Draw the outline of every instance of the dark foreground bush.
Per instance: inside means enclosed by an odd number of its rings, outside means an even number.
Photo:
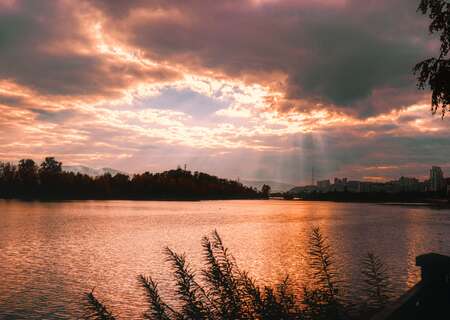
[[[160,295],[157,282],[150,277],[139,275],[138,280],[145,293],[148,310],[141,316],[145,319],[165,320],[194,319],[228,320],[241,319],[281,319],[328,320],[356,318],[364,318],[385,305],[391,297],[389,282],[384,265],[379,257],[370,253],[362,260],[362,272],[366,296],[363,302],[355,303],[344,297],[345,285],[339,281],[329,244],[318,228],[313,228],[310,237],[308,255],[313,277],[311,287],[305,286],[300,287],[291,283],[288,278],[274,286],[260,286],[244,271],[240,269],[232,256],[224,245],[218,233],[214,231],[210,237],[203,237],[202,243],[204,262],[203,268],[198,274],[188,265],[185,254],[180,255],[166,247],[166,257],[171,264],[176,286],[172,299],[177,301],[177,308],[165,302]],[[87,319],[98,319],[107,320],[116,319],[112,312],[95,297],[93,292],[89,292],[86,296]]]

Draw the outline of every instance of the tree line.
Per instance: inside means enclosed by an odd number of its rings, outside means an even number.
[[[265,185],[261,191],[243,185],[236,181],[221,178],[200,172],[193,172],[181,169],[171,170],[160,173],[153,173],[147,172],[131,176],[119,173],[114,175],[107,173],[103,175],[94,177],[85,174],[62,171],[62,164],[53,157],[47,157],[39,166],[31,159],[22,159],[16,164],[9,162],[0,162],[0,198],[43,199],[134,199],[138,200],[153,199],[187,199],[250,199],[267,198],[271,188]]]

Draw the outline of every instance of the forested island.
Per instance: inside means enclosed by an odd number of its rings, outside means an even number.
[[[89,199],[167,200],[240,199],[256,199],[269,198],[270,186],[263,186],[261,191],[245,186],[237,181],[222,179],[205,173],[188,171],[180,168],[159,173],[153,173],[147,172],[131,176],[120,173],[113,175],[107,173],[103,175],[94,177],[85,174],[62,171],[62,164],[53,157],[48,157],[38,166],[32,159],[21,159],[17,165],[10,162],[0,162],[0,198],[9,199],[66,200]]]

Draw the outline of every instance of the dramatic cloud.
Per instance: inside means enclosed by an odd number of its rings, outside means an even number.
[[[88,7],[81,2],[44,0],[40,1],[22,1],[18,0],[2,2],[0,13],[0,77],[7,79],[13,79],[17,83],[49,95],[94,96],[118,96],[127,88],[139,82],[147,82],[169,80],[177,77],[174,72],[166,69],[140,65],[121,59],[114,55],[102,54],[96,37],[95,28],[97,24],[95,14],[88,11]]]
[[[0,160],[14,160],[30,156],[37,160],[52,154],[67,164],[114,167],[129,172],[169,169],[185,163],[194,170],[202,170],[232,178],[281,180],[294,183],[308,183],[313,165],[318,179],[337,175],[381,181],[403,175],[425,176],[429,165],[438,164],[450,170],[450,149],[443,134],[448,131],[448,122],[428,114],[429,94],[416,90],[412,70],[415,63],[432,54],[437,45],[427,35],[426,20],[417,13],[415,1],[405,0],[358,1],[354,0],[234,0],[212,1],[188,0],[56,0],[0,0]]]
[[[107,17],[108,30],[145,53],[149,58],[184,65],[198,71],[211,71],[233,77],[243,77],[251,81],[260,81],[271,85],[284,92],[288,107],[301,110],[315,108],[317,103],[327,104],[365,115],[375,114],[415,102],[414,85],[411,70],[415,63],[428,54],[425,23],[415,12],[417,4],[409,0],[379,1],[218,1],[92,1]],[[378,93],[391,90],[399,91],[406,99],[392,99],[391,103],[379,103]]]

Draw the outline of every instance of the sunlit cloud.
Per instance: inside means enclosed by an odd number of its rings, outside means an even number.
[[[42,1],[39,6],[27,1],[2,0],[0,4],[0,23],[4,36],[0,41],[0,160],[15,160],[25,157],[42,158],[47,155],[55,155],[65,163],[113,167],[130,172],[168,169],[183,162],[196,169],[231,177],[275,179],[298,183],[307,182],[313,165],[320,179],[338,175],[375,181],[393,178],[401,174],[423,176],[431,163],[450,168],[445,138],[448,123],[430,115],[428,94],[416,91],[411,73],[411,63],[435,49],[427,39],[424,23],[416,14],[415,7],[405,0],[384,1],[363,5],[356,1],[243,1],[238,7],[229,0],[199,5],[195,2],[127,1]]]

